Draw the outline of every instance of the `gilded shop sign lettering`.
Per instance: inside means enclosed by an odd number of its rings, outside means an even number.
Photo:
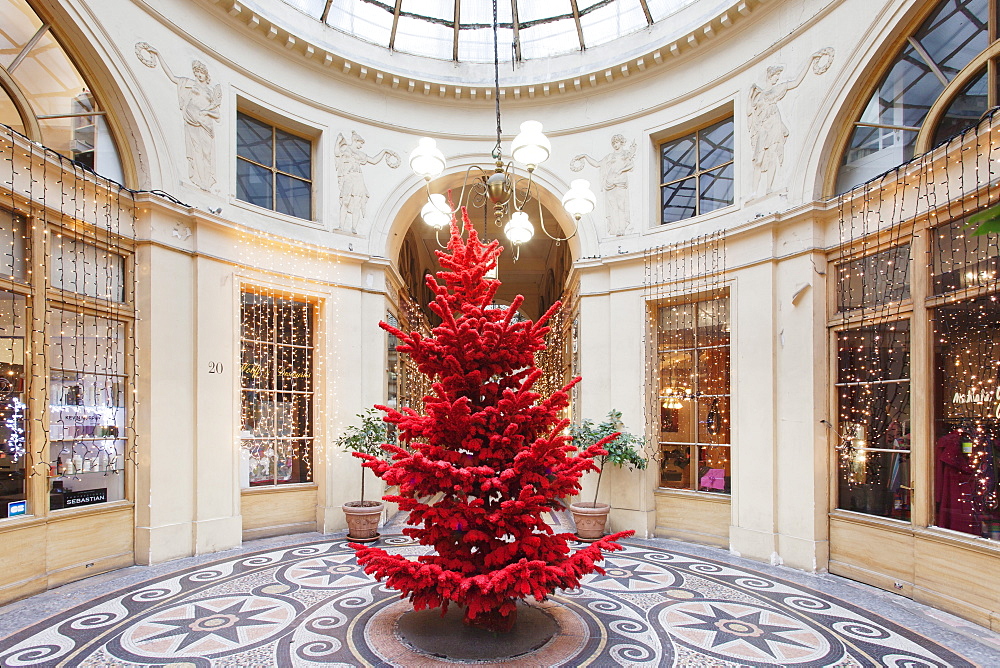
[[[975,389],[971,389],[966,392],[957,392],[953,395],[952,404],[960,404],[977,403],[975,404],[990,403],[996,401],[1000,401],[1000,386],[995,390]]]
[[[258,378],[267,375],[268,369],[263,365],[255,363],[244,363],[241,368],[242,373],[250,376],[254,378]],[[309,378],[309,371],[299,371],[292,369],[282,368],[278,368],[276,372],[278,376],[289,378]]]

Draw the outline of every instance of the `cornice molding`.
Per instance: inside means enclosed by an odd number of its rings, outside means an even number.
[[[199,0],[226,22],[248,32],[258,39],[284,48],[293,57],[297,57],[306,63],[328,69],[332,74],[362,85],[387,88],[396,93],[440,99],[491,102],[494,95],[493,86],[448,82],[394,72],[355,60],[308,39],[273,21],[240,0]],[[767,0],[738,0],[681,36],[671,39],[659,47],[614,65],[558,79],[500,86],[500,99],[506,101],[558,98],[595,92],[629,80],[632,76],[670,67],[691,53],[703,49],[752,15]],[[612,43],[630,38],[624,36]]]

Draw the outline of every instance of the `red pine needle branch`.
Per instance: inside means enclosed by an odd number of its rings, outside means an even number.
[[[579,378],[545,399],[532,389],[542,372],[535,365],[535,353],[545,348],[546,323],[559,306],[557,302],[537,322],[513,320],[524,297],[517,297],[507,310],[490,308],[500,281],[486,278],[502,250],[496,240],[482,244],[463,209],[464,241],[454,220],[447,252],[437,252],[443,270],[426,280],[436,297],[429,306],[442,320],[429,337],[405,333],[383,322],[380,326],[400,338],[399,352],[410,354],[420,372],[433,379],[432,394],[425,398],[425,412],[377,407],[386,412],[385,421],[397,426],[403,446],[385,445],[391,461],[356,453],[389,486],[399,486],[398,494],[385,497],[410,515],[404,533],[435,552],[413,560],[370,546],[353,545],[363,569],[410,599],[416,609],[464,605],[466,623],[497,631],[511,629],[517,600],[532,597],[540,601],[558,589],[577,587],[585,574],[599,571],[603,553],[622,549],[615,541],[633,532],[620,532],[574,552],[567,545],[573,534],[555,534],[543,515],[559,506],[558,499],[580,493],[579,478],[588,471],[598,471],[593,458],[607,454],[600,444],[576,453],[565,431],[569,422],[557,416],[569,403],[568,392]]]

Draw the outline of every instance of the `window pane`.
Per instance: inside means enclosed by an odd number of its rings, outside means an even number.
[[[244,341],[242,347],[241,360],[241,382],[244,390],[275,390],[273,383],[274,379],[273,367],[274,363],[274,346],[269,343],[256,343]]]
[[[838,508],[905,520],[909,520],[909,421],[910,401],[909,322],[904,320],[856,328],[838,333],[838,368],[837,385],[839,416],[838,430],[843,439],[838,445],[839,469]],[[887,449],[906,452],[880,452]]]
[[[275,484],[276,454],[273,441],[254,439],[243,439],[241,455],[241,476],[245,487],[271,484]]]
[[[698,490],[700,491],[729,494],[731,477],[730,446],[701,446],[699,450],[698,473]]]
[[[58,115],[72,113],[78,110],[75,105],[75,99],[81,95],[89,96],[88,87],[79,72],[49,31],[38,42],[11,75],[29,100],[36,114],[41,115]]]
[[[326,3],[326,0],[283,0],[287,3],[295,7],[314,18],[319,19],[321,16]]]
[[[312,346],[312,306],[307,303],[290,299],[278,299],[274,302],[277,343],[301,346]]]
[[[121,322],[101,317],[55,309],[50,316],[49,329],[49,364],[52,369],[69,370],[90,374],[102,374],[125,375],[125,325]],[[53,389],[53,398],[58,393]]]
[[[838,175],[837,192],[841,194],[856,185],[864,182],[905,162],[913,157],[915,141],[918,132],[888,128],[877,128],[858,126],[853,132]]]
[[[694,134],[665,143],[661,147],[661,183],[667,183],[694,174],[697,168],[696,155],[696,144]]]
[[[526,17],[521,12],[519,3],[519,16],[522,26],[519,32],[519,38],[521,42],[521,52],[524,59],[540,58],[579,50],[580,43],[574,20],[562,20],[532,25],[525,27]]]
[[[697,442],[705,444],[715,444],[728,445],[730,441],[730,401],[728,395],[718,397],[701,397],[697,400],[698,422],[698,433]],[[728,372],[727,374],[725,390],[728,391]],[[728,362],[728,348],[725,353],[726,358]],[[718,379],[721,385],[722,378]]]
[[[934,141],[935,145],[943,141],[967,128],[976,124],[982,115],[988,108],[988,82],[985,68],[981,74],[960,92],[950,103],[935,132]]]
[[[25,129],[23,121],[17,109],[12,100],[3,88],[0,86],[0,122],[9,126],[16,131],[25,134]]]
[[[877,118],[862,117],[862,122],[866,122],[917,127],[921,125],[930,107],[944,88],[944,84],[933,72],[916,50],[908,46],[890,70],[877,91]]]
[[[27,451],[25,377],[25,342],[32,329],[27,319],[26,301],[23,296],[0,290],[0,518],[7,517],[9,510],[15,513],[33,514],[26,504],[25,476],[25,457]],[[22,509],[18,502],[25,502]]]
[[[269,209],[273,208],[272,171],[241,159],[237,159],[237,198],[244,201]]]
[[[699,178],[699,184],[701,189],[700,208],[700,215],[732,204],[734,200],[734,165],[731,163],[723,167],[701,174]]]
[[[26,238],[25,221],[21,216],[15,215],[5,209],[0,209],[0,275],[16,281],[24,281],[26,277]]]
[[[987,21],[989,14],[988,0],[945,0],[913,36],[927,52],[949,81],[988,45]]]
[[[584,12],[581,2],[580,22],[584,37],[585,47],[593,47],[607,42],[615,38],[635,31],[644,28],[648,25],[644,13],[638,0],[617,0],[611,3],[600,6],[591,11]]]
[[[398,21],[394,44],[394,48],[401,52],[445,60],[451,60],[453,56],[454,38],[454,31],[452,26],[400,14]]]
[[[904,320],[846,330],[838,334],[838,384],[860,384],[898,380],[907,380],[909,376],[909,323]]]
[[[662,187],[661,197],[662,205],[662,223],[675,222],[696,215],[696,206],[697,194],[696,189],[697,177],[692,177],[679,182]]]
[[[934,491],[935,522],[937,526],[993,540],[1000,540],[1000,489],[996,478],[1000,463],[1000,418],[1000,385],[997,378],[1000,365],[1000,305],[989,296],[940,307],[935,310],[935,365],[941,384],[935,410]]]
[[[247,340],[266,341],[271,339],[270,331],[274,325],[273,320],[272,297],[251,293],[242,293],[242,338]]]
[[[662,449],[661,472],[660,487],[679,489],[692,489],[692,452],[696,446],[680,445],[665,445]]]
[[[491,63],[493,59],[494,49],[492,28],[483,28],[481,29],[463,29],[459,36],[459,61]],[[498,54],[500,62],[510,62],[513,58],[513,30],[500,27],[498,31]],[[463,25],[465,15],[463,9]]]
[[[305,348],[279,347],[277,353],[277,386],[279,390],[288,391],[311,391],[311,382],[312,372],[310,367],[311,357],[309,349]]]
[[[273,166],[272,143],[272,126],[238,112],[237,117],[237,155],[267,166]]]
[[[327,19],[328,25],[341,30],[358,38],[388,48],[392,20],[392,9],[386,10],[380,6],[354,0],[333,0]]]
[[[276,174],[277,193],[276,204],[276,211],[304,219],[311,219],[311,183],[281,174]]]
[[[698,302],[697,311],[698,345],[702,347],[729,345],[729,335],[730,337],[728,297]]]
[[[699,168],[703,170],[709,169],[726,162],[732,161],[734,157],[734,126],[733,119],[729,118],[706,128],[698,132],[699,150]]]
[[[695,344],[695,303],[682,303],[658,308],[658,342],[659,350],[662,351],[693,348]]]
[[[51,239],[50,276],[52,287],[74,292],[88,296],[121,303],[125,301],[125,258],[100,247],[64,236],[59,235]]]
[[[311,141],[276,129],[276,162],[275,166],[277,170],[308,180],[311,179]]]
[[[932,230],[933,236],[932,271],[934,295],[966,288],[993,284],[1000,276],[1000,237],[994,234],[975,236],[963,226],[968,220],[963,218]]]
[[[310,482],[312,478],[312,442],[308,440],[278,441],[277,454],[276,477],[277,483],[295,483]]]
[[[42,22],[24,0],[0,0],[0,16],[3,16],[3,20],[0,24],[0,66],[7,68],[19,54],[23,46],[27,44],[41,26]]]
[[[837,303],[838,313],[858,308],[880,306],[910,298],[909,273],[910,244],[901,244],[900,246],[837,265]]]

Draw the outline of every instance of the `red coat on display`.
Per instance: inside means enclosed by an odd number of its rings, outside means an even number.
[[[937,511],[936,524],[940,527],[977,535],[981,535],[981,525],[975,514],[976,470],[962,450],[962,441],[972,437],[957,431],[953,431],[938,439],[935,448],[936,459],[935,474],[935,504]]]

